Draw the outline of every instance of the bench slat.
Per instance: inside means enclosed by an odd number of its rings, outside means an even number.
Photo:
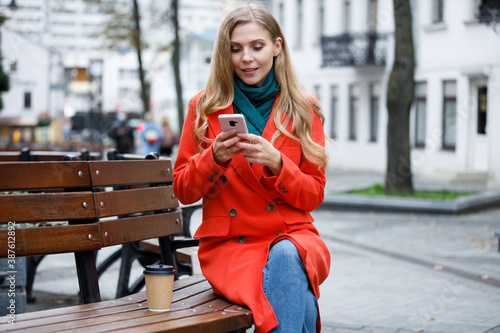
[[[16,229],[15,236],[15,257],[41,254],[50,254],[74,252],[80,251],[97,250],[101,248],[99,233],[97,223],[90,223],[92,224],[63,226],[53,226],[30,228],[22,228]],[[11,239],[9,239],[8,230],[0,230],[0,242],[3,246],[0,247],[0,257],[4,258],[8,256],[8,247],[6,246]]]
[[[42,189],[63,188],[89,188],[91,184],[87,162],[6,162],[0,164],[0,190],[5,191]]]
[[[182,231],[182,225],[177,221],[180,221],[180,212],[169,212],[169,213],[123,218],[115,220],[106,220],[100,222],[100,229],[102,237],[103,246],[108,246],[136,241],[156,237],[159,235],[174,234]]]
[[[92,192],[77,192],[55,193],[7,195],[0,195],[0,206],[2,209],[0,212],[0,224],[12,221],[18,223],[23,222],[62,221],[88,219],[95,218],[94,198]]]
[[[130,214],[141,212],[175,208],[179,206],[178,201],[173,195],[173,186],[163,187],[140,188],[131,190],[124,190],[108,192],[99,192],[95,194],[97,205],[97,211],[98,217],[105,217]]]
[[[97,187],[104,187],[117,186],[125,184],[132,185],[136,184],[159,183],[169,183],[173,181],[171,161],[169,160],[149,160],[147,172],[144,172],[144,160],[140,161],[133,160],[129,161],[93,161],[89,163],[93,174],[93,185]]]

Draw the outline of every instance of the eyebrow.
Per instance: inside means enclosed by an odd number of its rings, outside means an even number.
[[[265,38],[257,38],[257,39],[250,41],[249,45],[250,44],[255,44],[253,43],[263,42],[265,43],[266,42]],[[240,45],[242,44],[236,41],[232,41],[232,40],[230,41],[231,45]]]

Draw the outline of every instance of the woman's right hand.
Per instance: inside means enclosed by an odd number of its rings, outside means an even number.
[[[214,140],[212,147],[213,154],[215,162],[223,167],[233,157],[241,153],[241,149],[235,146],[235,144],[243,140],[236,135],[236,130],[233,129],[231,130],[219,133]]]

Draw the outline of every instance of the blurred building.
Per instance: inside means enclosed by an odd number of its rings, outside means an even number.
[[[64,118],[73,118],[73,128],[82,134],[84,140],[101,141],[103,133],[110,132],[113,121],[109,116],[122,109],[133,115],[142,115],[143,108],[140,96],[140,86],[137,56],[135,50],[126,45],[114,50],[107,49],[102,30],[109,17],[98,7],[83,0],[62,1],[58,0],[0,0],[0,11],[10,18],[2,28],[5,34],[15,36],[16,43],[11,42],[12,38],[5,37],[2,42],[3,64],[12,77],[10,91],[3,94],[4,109],[0,111],[0,122],[9,123],[22,122],[26,124],[35,124],[40,116],[53,119],[62,124]],[[175,86],[171,59],[172,55],[173,28],[170,18],[172,14],[171,1],[139,0],[142,36],[148,47],[142,51],[143,64],[151,96],[150,108],[159,120],[164,114],[170,118],[172,125],[177,126],[177,110]],[[183,88],[184,103],[205,86],[216,31],[224,10],[239,0],[184,0],[178,2],[181,45],[181,73]],[[5,146],[5,141],[11,141],[13,137],[6,134],[0,142],[0,148]],[[24,96],[31,96],[31,107],[23,106]],[[131,7],[132,1],[124,0],[122,5]],[[13,132],[7,125],[4,133]],[[37,81],[26,86],[27,81]],[[11,71],[12,64],[18,65]],[[37,47],[41,50],[31,50]]]
[[[411,112],[411,125],[412,166],[415,177],[429,177],[441,180],[487,180],[490,187],[500,187],[500,158],[497,145],[500,141],[500,133],[494,129],[500,127],[500,28],[498,20],[500,9],[497,1],[479,0],[411,0],[416,64],[415,78],[416,84],[415,97]],[[338,145],[338,149],[329,144],[330,167],[347,170],[352,169],[386,172],[386,134],[387,114],[385,94],[394,54],[394,9],[392,0],[272,0],[271,4],[273,12],[282,26],[290,48],[297,73],[305,87],[319,98],[326,116],[325,131]],[[496,14],[497,23],[485,24],[485,13]]]

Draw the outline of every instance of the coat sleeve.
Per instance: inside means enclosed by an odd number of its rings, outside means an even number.
[[[285,202],[298,209],[310,212],[317,208],[324,201],[324,188],[326,183],[325,170],[314,163],[306,159],[303,153],[298,166],[286,153],[286,149],[281,149],[283,165],[280,175],[276,177],[274,185],[276,189],[280,194]],[[320,119],[314,114],[314,120],[312,139],[323,147],[325,147],[325,139],[323,127]]]
[[[196,113],[195,109],[197,97],[195,97],[190,103],[187,115],[183,127],[182,135],[180,141],[178,154],[176,158],[173,175],[174,177],[174,193],[182,204],[190,204],[198,201],[211,190],[218,178],[227,170],[216,163],[213,156],[211,143],[200,153],[194,135],[193,127],[196,119]]]

